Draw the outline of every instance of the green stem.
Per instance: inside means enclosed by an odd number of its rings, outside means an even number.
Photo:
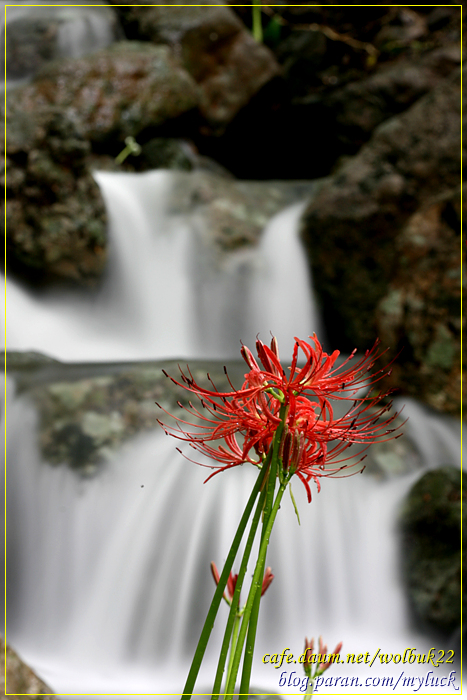
[[[131,135],[125,139],[126,146],[115,158],[115,162],[118,164],[122,164],[127,157],[132,154],[135,155],[139,155],[142,150],[141,146],[140,146]]]
[[[315,681],[314,677],[310,677],[308,681],[308,686],[306,687],[311,689],[306,691],[307,692],[305,696],[304,695],[304,700],[309,700],[313,695],[314,685]]]
[[[238,527],[228,555],[209,609],[191,665],[183,692],[182,698],[190,698],[193,692],[196,681],[217,614],[229,576],[244,533],[249,519],[269,465],[267,459],[265,462],[258,476],[249,498]]]
[[[261,539],[261,544],[265,537],[269,518],[274,498],[274,493],[278,471],[279,451],[286,420],[289,408],[289,406],[284,404],[281,407],[279,416],[281,421],[276,431],[272,448],[271,468],[269,473],[268,488],[265,507]],[[257,590],[254,600],[248,627],[240,688],[240,693],[248,694],[249,690],[257,628],[261,598],[261,590],[262,586],[260,585]],[[265,559],[259,574],[259,579],[261,583],[264,576]]]
[[[228,668],[226,681],[226,685],[228,684],[230,677],[233,663],[234,653],[235,651],[239,628],[241,617],[237,614],[235,618],[231,644],[230,650],[230,654]]]
[[[260,43],[262,43],[263,39],[262,25],[261,20],[261,3],[257,0],[253,0],[252,11],[252,33],[254,38]]]
[[[257,504],[253,518],[241,563],[227,622],[222,645],[212,693],[211,700],[218,700],[222,683],[229,646],[233,649],[231,645],[232,633],[236,619],[239,606],[241,590],[246,572],[249,559],[264,505],[266,492],[262,492]],[[265,467],[268,468],[271,460],[269,454],[265,461]],[[229,675],[230,673],[231,664],[229,661]]]
[[[281,500],[290,477],[289,475],[280,486],[269,518],[267,524],[261,544],[250,590],[244,613],[236,647],[234,659],[230,678],[224,694],[224,700],[232,700],[235,688],[235,683],[238,672],[243,647],[258,586],[261,588],[262,582],[260,575],[263,568],[266,556],[269,539],[276,516],[279,509]]]

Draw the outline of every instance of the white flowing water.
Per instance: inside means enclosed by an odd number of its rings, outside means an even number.
[[[171,212],[167,204],[176,181],[177,173],[160,170],[137,175],[102,173],[96,175],[108,208],[110,244],[108,274],[98,292],[48,292],[38,295],[16,281],[7,279],[6,298],[7,302],[6,331],[7,347],[16,350],[37,350],[67,361],[130,360],[172,357],[237,358],[241,340],[252,347],[259,331],[266,342],[271,331],[276,334],[285,356],[292,347],[294,335],[305,337],[320,331],[317,313],[312,302],[311,283],[298,235],[298,223],[303,205],[294,205],[272,219],[265,232],[259,249],[226,256],[225,260],[209,260],[210,253],[199,234],[199,222],[196,216]],[[27,318],[27,324],[17,321]]]
[[[79,6],[71,0],[62,0],[54,2],[50,0],[36,0],[34,4],[23,2],[11,3],[0,0],[0,25],[3,49],[6,37],[7,44],[6,63],[7,90],[23,85],[28,82],[41,66],[45,52],[50,58],[78,58],[107,47],[122,36],[122,31],[112,10],[98,2],[86,2]],[[24,51],[25,41],[33,42],[28,46],[29,52]],[[32,27],[35,22],[37,31],[32,31]]]
[[[7,486],[7,639],[59,694],[95,694],[180,693],[214,586],[208,569],[211,559],[222,565],[255,475],[248,467],[225,473],[204,484],[205,471],[179,457],[172,440],[159,433],[140,438],[122,449],[120,456],[95,479],[84,480],[65,466],[51,467],[40,462],[35,435],[36,411],[21,397],[10,401]],[[345,654],[401,654],[409,646],[425,654],[435,643],[414,634],[408,626],[404,598],[398,579],[398,558],[395,522],[401,500],[420,472],[380,482],[369,476],[324,481],[322,492],[309,505],[299,484],[294,488],[302,523],[299,527],[291,503],[286,498],[274,531],[268,559],[276,578],[263,600],[253,682],[273,692],[297,692],[297,688],[278,686],[285,670],[287,679],[303,678],[297,666],[278,668],[261,662],[263,655],[289,648],[296,658],[302,651],[303,638],[321,634],[331,646],[343,639]],[[370,688],[358,687],[359,694],[373,693],[380,676],[398,678],[402,669],[407,677],[425,677],[430,667],[382,665],[379,658],[372,668],[348,665],[329,671],[326,676],[358,677],[358,683],[370,682]],[[430,460],[424,466],[456,461],[459,436],[451,421],[437,418],[437,435],[432,435]],[[223,626],[217,624],[199,680],[198,692],[208,692]],[[425,435],[415,420],[409,431],[414,443],[423,450]],[[428,416],[414,401],[405,408],[410,416]],[[439,693],[439,688],[423,688],[420,694]],[[338,687],[341,696],[356,689]],[[438,668],[438,676],[449,676]]]
[[[59,694],[164,694],[180,692],[213,589],[208,563],[214,559],[221,567],[255,474],[246,467],[220,475],[204,485],[206,471],[179,457],[173,440],[159,433],[139,438],[121,450],[120,456],[92,479],[82,479],[65,465],[50,468],[38,455],[35,409],[8,385],[7,498],[7,639]],[[11,349],[38,350],[66,360],[142,359],[173,356],[222,357],[235,354],[240,340],[252,344],[256,333],[276,333],[283,348],[292,347],[291,334],[305,337],[318,330],[310,284],[296,232],[301,206],[292,207],[271,220],[258,250],[231,258],[227,265],[206,269],[202,246],[190,217],[170,214],[165,204],[173,180],[170,173],[156,172],[143,175],[98,175],[110,215],[111,252],[108,276],[99,292],[63,297],[53,293],[36,296],[16,283],[7,281],[7,342]],[[298,693],[299,666],[264,664],[261,657],[289,648],[297,659],[305,637],[322,635],[331,647],[342,639],[345,654],[403,653],[407,646],[425,654],[436,643],[413,634],[408,625],[403,593],[398,578],[396,523],[400,502],[420,471],[405,476],[381,481],[366,476],[324,481],[322,491],[309,506],[299,483],[295,488],[302,524],[298,526],[291,503],[286,498],[273,534],[268,561],[276,577],[263,600],[253,682],[275,693]],[[410,419],[407,427],[423,468],[460,463],[459,430],[453,421],[435,416],[410,400],[405,409]],[[380,664],[379,658],[373,666],[348,664],[329,670],[326,677],[359,677],[358,694],[378,694],[380,677],[426,677],[430,669],[447,678],[451,669]],[[208,692],[223,625],[216,625],[197,692]],[[321,691],[345,696],[357,687],[340,687]],[[440,687],[424,686],[417,695],[440,694]],[[280,686],[284,671],[291,686]],[[415,692],[401,684],[397,692]]]

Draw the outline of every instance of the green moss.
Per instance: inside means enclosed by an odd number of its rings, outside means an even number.
[[[456,348],[449,332],[443,324],[437,324],[435,340],[430,345],[426,354],[425,360],[428,365],[438,367],[445,370],[450,370],[452,367],[456,352]]]

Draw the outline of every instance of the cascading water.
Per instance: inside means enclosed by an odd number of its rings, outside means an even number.
[[[8,536],[7,633],[10,641],[58,693],[175,693],[180,690],[193,646],[213,589],[208,561],[222,562],[254,475],[247,467],[227,473],[203,486],[204,471],[182,460],[166,436],[154,435],[134,441],[97,478],[83,481],[68,468],[52,468],[40,462],[35,441],[35,412],[22,399],[15,399],[9,413],[7,532]],[[275,529],[268,561],[277,576],[263,603],[254,677],[255,683],[279,693],[280,672],[261,663],[263,654],[289,648],[298,655],[305,635],[320,633],[333,644],[343,638],[347,654],[382,651],[395,654],[410,645],[426,651],[433,644],[412,634],[407,626],[403,596],[397,581],[397,548],[393,531],[398,505],[418,473],[380,483],[369,477],[326,482],[310,506],[301,491],[296,492],[302,523],[299,528],[291,505],[287,500]],[[457,459],[454,447],[459,438],[449,421],[436,420],[438,435],[432,435],[429,466]],[[200,680],[200,691],[208,690],[220,631],[218,626]],[[388,669],[378,666],[370,673],[358,668],[360,678],[388,676]],[[411,435],[416,443],[423,443],[426,436],[415,428]]]
[[[179,693],[213,589],[208,562],[223,562],[254,474],[248,466],[219,476],[203,486],[206,471],[183,460],[175,450],[175,442],[160,433],[139,438],[121,450],[119,456],[92,479],[84,480],[65,466],[52,468],[41,460],[36,444],[36,411],[9,386],[7,462],[7,639],[59,694]],[[175,175],[156,171],[142,175],[97,175],[110,215],[111,253],[108,276],[99,292],[65,297],[52,293],[36,297],[16,283],[7,281],[7,340],[11,349],[36,349],[66,360],[123,360],[174,356],[221,357],[236,355],[235,341],[253,342],[257,331],[277,333],[281,347],[291,347],[291,335],[307,336],[317,329],[306,270],[296,230],[301,208],[297,204],[272,220],[258,249],[232,257],[226,266],[206,268],[195,226],[188,215],[170,213],[165,204]],[[299,528],[292,506],[286,501],[274,530],[268,562],[276,576],[262,607],[253,682],[276,693],[298,692],[297,687],[278,687],[282,672],[300,669],[261,663],[262,655],[290,648],[297,656],[302,650],[303,638],[321,634],[330,645],[342,639],[346,653],[402,653],[407,646],[425,651],[435,644],[411,634],[397,574],[397,550],[394,525],[400,501],[420,472],[414,471],[405,476],[379,482],[367,476],[324,482],[322,493],[309,506],[298,484],[295,490],[302,522]],[[448,419],[434,418],[414,402],[407,402],[408,428],[424,468],[460,461],[458,428]],[[401,674],[398,666],[343,667],[327,673],[369,678]],[[199,692],[208,692],[222,625],[216,627],[199,683]],[[359,694],[378,692],[379,687],[358,687]],[[440,693],[424,686],[422,694]],[[338,688],[341,696],[356,689]],[[423,675],[411,667],[406,675]]]
[[[91,1],[80,7],[71,0],[63,0],[59,3],[54,3],[49,0],[38,0],[32,5],[20,1],[14,5],[1,1],[1,34],[8,39],[3,47],[6,60],[6,89],[9,90],[28,82],[46,60],[53,58],[78,58],[108,46],[121,37],[122,32],[112,11],[96,2]],[[23,50],[26,43],[27,51]]]
[[[221,358],[237,356],[240,340],[252,345],[259,330],[266,340],[272,330],[287,349],[293,336],[319,332],[317,313],[311,300],[309,275],[300,247],[297,231],[301,205],[294,205],[274,218],[266,229],[260,249],[228,255],[225,261],[209,260],[210,251],[201,239],[197,217],[171,210],[167,203],[180,178],[176,172],[158,170],[139,175],[98,173],[96,178],[102,189],[109,213],[111,242],[108,274],[100,290],[93,293],[51,292],[38,296],[19,283],[7,279],[6,297],[7,301],[6,335],[8,347],[18,350],[36,349],[67,361],[128,360],[170,357],[202,357]],[[279,245],[281,258],[280,267],[273,260]],[[28,324],[18,323],[18,318],[28,318]],[[264,299],[271,299],[270,305],[264,308]]]

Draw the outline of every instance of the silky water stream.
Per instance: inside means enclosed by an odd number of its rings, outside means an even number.
[[[93,478],[83,479],[65,465],[56,468],[45,464],[38,451],[35,408],[7,382],[7,639],[59,694],[175,694],[182,689],[190,659],[213,589],[208,562],[222,564],[255,474],[247,466],[219,475],[204,486],[206,471],[179,456],[174,441],[159,432],[141,437],[123,447],[117,457]],[[160,171],[143,175],[97,174],[109,211],[112,246],[108,278],[96,294],[35,296],[15,282],[7,281],[7,341],[10,349],[43,351],[62,360],[93,361],[174,357],[223,358],[236,355],[240,339],[251,345],[258,330],[266,341],[271,330],[279,337],[279,347],[290,348],[293,335],[305,337],[319,330],[306,265],[296,233],[301,205],[291,207],[272,219],[257,250],[206,270],[191,216],[171,213],[166,206],[174,175]],[[403,592],[399,582],[396,519],[402,498],[423,469],[460,462],[460,428],[455,422],[432,414],[414,401],[406,400],[404,410],[414,463],[406,475],[378,480],[371,474],[323,482],[322,492],[309,505],[299,484],[294,488],[302,522],[299,527],[291,503],[286,499],[274,529],[268,561],[276,577],[263,601],[252,682],[274,693],[299,693],[300,666],[262,664],[263,655],[289,649],[298,657],[305,637],[322,635],[331,646],[343,640],[343,654],[403,653],[407,646],[426,653],[436,643],[410,631]],[[358,677],[359,686],[320,689],[339,697],[348,694],[414,693],[419,685],[404,686],[404,677],[425,677],[431,668],[441,680],[451,669],[380,664],[379,658],[373,666],[348,664],[328,670],[327,677]],[[209,692],[223,625],[216,625],[200,677],[198,692]],[[441,686],[422,686],[416,695],[441,694]],[[381,677],[399,679],[400,687],[381,687]],[[456,693],[453,683],[444,692]]]

